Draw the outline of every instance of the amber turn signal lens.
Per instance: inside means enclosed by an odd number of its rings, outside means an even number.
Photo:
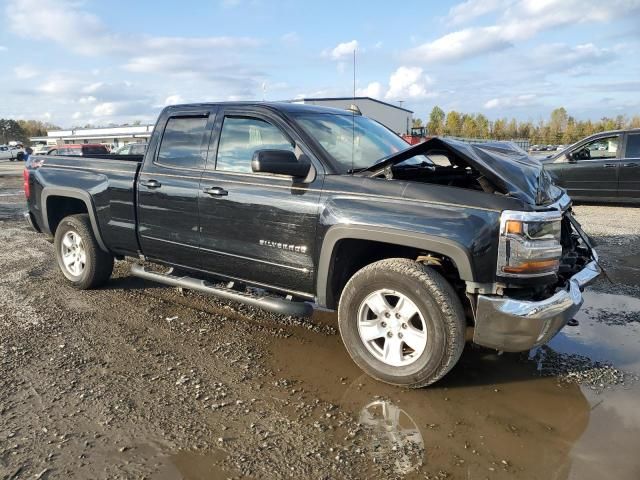
[[[505,230],[507,234],[517,234],[521,235],[523,232],[523,223],[519,221],[512,220],[508,220],[505,226]]]
[[[558,269],[559,265],[559,260],[540,260],[538,261],[531,261],[522,263],[518,265],[511,266],[507,266],[503,267],[503,271],[509,273],[539,273],[547,271],[554,271]]]

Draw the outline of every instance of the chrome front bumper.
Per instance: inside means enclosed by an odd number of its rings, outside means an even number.
[[[552,339],[579,310],[583,302],[582,292],[583,288],[597,278],[601,272],[597,262],[597,257],[593,251],[595,260],[589,263],[569,280],[567,288],[559,291],[549,298],[538,302],[513,299],[501,296],[479,295],[477,300],[476,319],[473,341],[477,344],[503,351],[513,352],[524,351],[546,343]]]

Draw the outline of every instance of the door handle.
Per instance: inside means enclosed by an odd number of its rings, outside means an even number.
[[[627,163],[622,166],[626,167],[637,167],[638,165],[638,163]]]
[[[220,187],[209,187],[211,188],[206,188],[202,191],[205,193],[212,196],[217,196],[219,197],[228,195],[228,191]]]
[[[614,168],[618,165],[614,163],[606,163],[608,164],[604,164],[604,168]]]
[[[157,181],[152,179],[152,180],[145,181],[141,181],[140,184],[148,188],[153,189],[159,188],[161,187],[161,183]]]

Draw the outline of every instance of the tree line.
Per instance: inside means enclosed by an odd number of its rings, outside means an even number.
[[[53,130],[61,128],[51,123],[34,120],[17,120],[0,118],[0,144],[6,144],[11,141],[17,141],[25,144],[29,144],[29,137],[46,136],[48,130]]]
[[[500,118],[495,120],[489,120],[484,114],[473,114],[461,113],[453,110],[446,113],[439,106],[434,106],[426,124],[428,135],[449,136],[502,140],[523,139],[528,139],[531,144],[571,144],[589,135],[603,131],[628,128],[640,128],[640,115],[635,115],[630,118],[620,114],[614,118],[605,117],[597,121],[585,120],[578,120],[568,114],[565,108],[561,107],[553,110],[548,121],[542,120],[536,123],[529,121],[519,121],[515,119]],[[420,127],[424,125],[422,119],[415,118],[413,127]]]

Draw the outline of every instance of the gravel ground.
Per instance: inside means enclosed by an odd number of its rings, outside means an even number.
[[[625,342],[603,350],[604,360],[591,358],[570,335],[564,348],[545,347],[524,358],[467,347],[459,365],[438,386],[413,392],[380,384],[363,375],[345,355],[332,314],[319,313],[310,319],[283,317],[187,291],[165,287],[128,276],[128,262],[117,262],[112,280],[104,289],[79,292],[66,285],[56,267],[51,246],[18,218],[22,207],[19,178],[0,180],[0,243],[4,246],[0,259],[0,446],[0,478],[157,478],[161,479],[250,478],[567,478],[577,464],[609,465],[599,445],[578,458],[571,452],[593,438],[640,438],[640,420],[622,430],[611,412],[638,396],[632,376],[640,367],[619,352],[636,352],[640,334],[634,329],[625,334]],[[582,225],[601,243],[600,252],[612,278],[626,281],[626,286],[597,284],[599,291],[619,294],[639,291],[638,266],[638,210],[581,206],[575,208]],[[633,317],[621,317],[605,306],[603,323],[594,306],[588,317],[611,333],[638,326]],[[637,478],[640,464],[632,453],[616,463],[617,478]],[[591,390],[611,408],[592,411]],[[627,439],[615,452],[637,452],[639,444]],[[582,342],[586,342],[587,325],[581,320]],[[624,418],[639,418],[632,408]]]
[[[599,291],[630,295],[640,298],[640,207],[616,206],[576,205],[574,211],[577,219],[582,224],[583,228],[597,243],[597,250],[603,266],[608,273],[610,281],[601,277],[594,287]]]

